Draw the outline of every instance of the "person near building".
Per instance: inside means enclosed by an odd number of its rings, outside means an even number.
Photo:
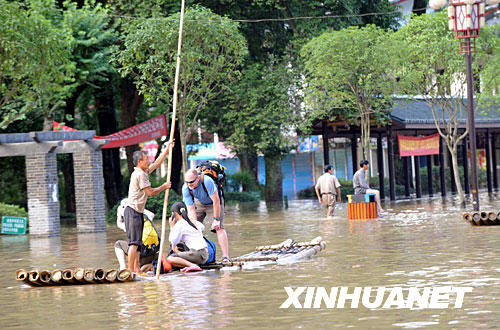
[[[327,217],[332,217],[334,212],[336,201],[340,203],[341,199],[341,194],[340,189],[341,185],[335,175],[333,175],[333,169],[332,165],[326,165],[324,168],[324,173],[318,178],[317,183],[315,187],[316,194],[318,198],[319,203],[323,205],[326,209]]]

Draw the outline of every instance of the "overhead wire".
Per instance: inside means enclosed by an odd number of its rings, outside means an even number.
[[[276,22],[283,22],[299,20],[331,19],[334,18],[353,18],[357,17],[378,16],[388,15],[400,13],[402,12],[398,10],[386,12],[379,12],[356,14],[334,15],[308,16],[303,16],[283,18],[271,18],[249,19],[230,19],[235,22],[246,23]],[[177,21],[178,19],[170,17],[152,17],[146,18],[134,16],[123,15],[119,15],[111,14],[112,17],[129,19],[146,20],[167,21],[172,20]],[[208,22],[214,20],[200,19],[185,19],[185,21],[197,21],[201,22],[205,21]],[[412,12],[416,12],[423,11],[427,9],[427,7],[423,8],[413,9]]]

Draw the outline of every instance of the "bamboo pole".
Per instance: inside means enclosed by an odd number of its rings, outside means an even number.
[[[106,277],[105,277],[107,281],[112,282],[118,281],[117,280],[118,270],[116,269],[111,269],[106,272]]]
[[[67,282],[68,283],[75,283],[79,282],[74,278],[74,271],[71,269],[64,269],[62,275],[63,280]]]
[[[63,280],[63,272],[61,269],[58,269],[51,271],[50,277],[51,283],[59,285],[67,283]]]
[[[181,0],[181,10],[179,27],[178,50],[175,76],[173,96],[173,112],[171,124],[170,139],[172,142],[174,138],[177,105],[177,94],[180,71],[181,54],[182,44],[182,35],[184,18],[184,14],[185,0]],[[168,204],[169,188],[165,192],[164,202],[162,216],[162,223],[161,238],[159,254],[158,259],[158,264],[159,266],[162,259],[164,245],[165,239],[166,217]],[[172,158],[172,144],[170,144],[169,147],[168,169],[167,174],[167,182],[169,182],[171,178]],[[156,279],[159,280],[160,271],[161,267],[158,266],[156,272]]]
[[[73,277],[77,282],[86,283],[84,276],[85,274],[85,270],[82,268],[77,268],[74,270]]]
[[[279,258],[275,256],[270,257],[264,256],[262,257],[253,257],[241,258],[237,258],[233,259],[233,261],[238,262],[258,261],[275,261]]]

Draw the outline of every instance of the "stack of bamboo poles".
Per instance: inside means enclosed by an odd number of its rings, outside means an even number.
[[[31,286],[46,286],[63,285],[86,284],[118,283],[134,281],[135,277],[131,271],[127,269],[119,270],[115,269],[105,270],[101,268],[93,269],[75,268],[77,269],[57,269],[52,271],[35,269],[28,271],[22,269],[16,270],[16,278],[18,281],[22,281]]]
[[[481,212],[473,212],[471,213],[467,212],[463,214],[463,219],[468,222],[472,225],[477,226],[485,226],[500,225],[500,212],[489,212],[483,211]]]
[[[216,262],[211,264],[200,266],[204,269],[219,269],[223,267],[239,266],[241,267],[253,263],[273,263],[282,264],[293,263],[301,259],[308,258],[318,253],[326,247],[326,244],[321,237],[317,237],[312,240],[307,242],[296,242],[291,239],[288,239],[278,244],[261,246],[256,247],[255,251],[233,259],[231,262]]]

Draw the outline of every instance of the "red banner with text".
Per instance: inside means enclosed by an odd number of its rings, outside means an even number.
[[[133,145],[165,136],[167,135],[167,131],[166,118],[164,114],[153,118],[144,122],[118,132],[105,136],[95,136],[96,139],[108,139],[109,143],[103,146],[103,148],[117,148],[117,147]],[[75,131],[76,129],[66,126],[54,121],[53,126],[53,131]]]
[[[439,154],[439,146],[440,138],[439,133],[428,136],[419,137],[398,135],[398,139],[400,156],[419,156],[428,155]]]

